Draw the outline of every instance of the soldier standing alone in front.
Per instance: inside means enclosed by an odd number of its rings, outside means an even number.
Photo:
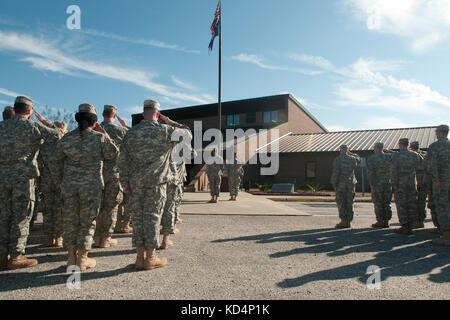
[[[170,156],[174,144],[171,140],[172,133],[177,129],[167,124],[158,123],[160,105],[157,101],[151,100],[144,101],[143,121],[129,130],[123,141],[119,158],[119,164],[120,180],[125,192],[130,194],[133,228],[133,246],[136,247],[137,255],[135,266],[139,270],[149,270],[167,265],[167,258],[160,259],[156,255],[156,249],[160,247],[160,225],[166,199],[167,181],[170,174]]]
[[[394,189],[395,200],[399,221],[401,225],[401,228],[395,230],[396,233],[408,235],[412,233],[412,229],[413,223],[416,218],[417,210],[416,170],[418,167],[422,158],[419,154],[408,150],[409,139],[405,138],[399,139],[399,152],[395,153],[392,158],[391,173],[392,184]]]
[[[340,147],[340,155],[334,160],[331,181],[336,194],[336,201],[341,221],[336,226],[336,228],[350,228],[354,213],[353,210],[353,203],[355,195],[355,185],[357,181],[355,175],[355,170],[361,160],[359,156],[350,152],[345,144]]]
[[[29,119],[33,112],[34,102],[29,98],[20,95],[15,101],[14,107],[15,117],[0,123],[0,267],[11,269],[15,269],[31,267],[37,264],[37,260],[24,257],[26,244],[29,233],[29,228],[33,212],[35,196],[34,192],[35,180],[38,174],[36,155],[42,139],[49,141],[56,141],[59,137],[59,131],[51,129]]]
[[[112,161],[104,161],[103,166],[103,177],[105,186],[103,192],[103,196],[101,208],[96,223],[96,230],[94,236],[94,247],[106,248],[117,245],[117,240],[111,238],[117,221],[118,207],[123,200],[123,195],[122,188],[119,181],[119,172],[117,164],[117,158]],[[117,112],[117,107],[105,104],[103,114],[104,121],[100,124],[120,151],[120,146],[128,130],[122,126],[116,125],[114,122]]]
[[[429,167],[432,181],[433,193],[435,204],[436,215],[440,230],[442,233],[442,237],[432,240],[433,244],[450,246],[450,174],[450,142],[448,139],[449,126],[445,125],[439,125],[436,130],[436,136],[438,140],[428,147],[431,154],[428,160],[429,164],[426,166]]]
[[[391,155],[383,152],[384,145],[381,141],[375,144],[374,149],[375,153],[368,158],[368,176],[371,188],[371,195],[374,206],[377,223],[372,224],[372,228],[389,228],[389,222],[392,217],[391,203],[392,197],[392,188],[390,176]]]

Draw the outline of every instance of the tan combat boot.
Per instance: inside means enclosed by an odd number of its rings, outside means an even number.
[[[351,224],[349,220],[345,219],[341,219],[340,223],[338,223],[335,227],[339,229],[351,228]]]
[[[77,261],[77,250],[75,249],[68,249],[68,260],[67,265],[68,267],[76,265]]]
[[[0,268],[2,268],[6,269],[8,267],[9,255],[7,254],[4,254],[0,255]]]
[[[76,264],[80,269],[80,271],[86,271],[86,269],[93,268],[95,268],[96,264],[96,260],[89,258],[88,257],[88,250],[82,249],[80,250],[78,250],[77,261],[76,259]]]
[[[419,219],[417,219],[413,222],[412,227],[412,229],[415,229],[424,228],[424,221]]]
[[[130,222],[126,222],[128,223],[123,224],[122,229],[122,233],[126,234],[130,234],[134,231],[133,230],[130,226]]]
[[[145,249],[146,253],[146,257],[144,261],[144,269],[146,270],[150,270],[161,267],[167,265],[167,259],[165,258],[158,258],[156,255],[156,248],[146,247]]]
[[[402,225],[401,228],[399,228],[393,231],[396,233],[405,235],[409,235],[413,234],[412,230],[410,226],[405,224],[406,225]]]
[[[446,246],[450,246],[450,231],[444,231],[442,237],[441,237],[437,239],[433,239],[432,242],[433,244],[438,245]]]
[[[28,259],[24,256],[21,254],[15,258],[9,260],[7,264],[7,268],[10,270],[14,270],[24,268],[32,267],[38,264],[38,261],[34,259]]]
[[[181,231],[177,228],[176,229],[176,225],[171,233],[172,234],[177,234]]]
[[[177,219],[176,224],[182,224],[183,220],[182,222],[182,219],[178,218],[178,221]]]
[[[137,254],[136,263],[135,261],[135,266],[137,270],[144,270],[144,263],[145,257],[144,259],[145,249],[144,247],[136,247]]]
[[[171,247],[173,246],[173,242],[169,239],[170,235],[169,233],[164,233],[164,235],[162,243],[159,249],[162,250],[166,250]]]
[[[376,223],[372,224],[372,228],[382,229],[387,228],[389,228],[389,224],[388,221],[377,221]]]
[[[55,239],[55,247],[62,248],[63,246],[63,239],[61,236]]]
[[[102,239],[99,246],[101,248],[107,248],[117,246],[118,242],[117,240],[113,239],[110,237],[105,237],[107,238],[102,238]]]

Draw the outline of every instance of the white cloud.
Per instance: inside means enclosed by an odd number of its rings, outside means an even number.
[[[4,32],[0,31],[0,50],[5,50],[19,52],[34,55],[34,57],[27,57],[22,60],[31,63],[33,67],[65,74],[71,73],[76,71],[85,72],[99,76],[124,82],[132,83],[161,95],[176,99],[198,103],[207,103],[211,101],[205,99],[205,95],[195,95],[177,92],[166,86],[153,81],[154,75],[152,73],[130,68],[120,67],[99,62],[86,60],[70,56],[66,54],[57,48],[54,43],[41,38],[39,39],[27,34],[22,34],[10,32]]]
[[[437,106],[450,107],[450,99],[436,91],[425,85],[417,82],[403,79],[398,79],[391,75],[382,73],[378,70],[385,70],[389,69],[387,65],[381,62],[376,64],[371,60],[360,58],[357,62],[350,66],[346,71],[347,79],[343,82],[337,85],[336,93],[340,99],[339,104],[363,107],[369,107],[381,109],[385,109],[427,114],[435,110]]]
[[[367,29],[375,32],[391,34],[412,40],[412,48],[417,51],[422,51],[427,50],[447,38],[447,35],[450,30],[450,1],[446,0],[343,0],[346,6],[350,7],[358,19],[365,22]]]
[[[9,89],[0,88],[0,94],[5,95],[7,96],[17,98],[15,97],[20,96],[23,94],[19,94],[15,92],[8,90]]]
[[[303,54],[291,54],[290,53],[289,58],[296,61],[307,63],[325,70],[329,70],[331,71],[335,69],[332,63],[326,59],[320,56],[315,56]]]
[[[365,119],[367,120],[363,120],[362,124],[364,129],[382,129],[399,128],[403,128],[412,127],[412,125],[405,122],[401,120],[394,116],[383,117],[381,116],[374,116],[376,117],[372,117]]]
[[[287,71],[299,73],[312,76],[324,73],[322,72],[324,71],[310,70],[300,68],[290,67],[284,67],[272,65],[265,63],[263,58],[256,55],[242,53],[233,57],[230,59],[237,61],[254,64],[263,69],[274,71],[278,70],[279,71]]]
[[[198,89],[195,86],[185,81],[180,80],[180,79],[175,76],[171,76],[172,80],[178,87],[186,89],[193,91],[195,91]]]
[[[9,101],[4,100],[0,100],[0,104],[3,104],[12,105],[13,103]]]
[[[164,42],[156,40],[136,39],[118,35],[94,30],[87,29],[83,29],[78,31],[84,34],[116,40],[131,43],[161,48],[188,53],[193,53],[198,54],[201,52],[197,50],[193,50],[178,46],[179,45],[168,44]]]

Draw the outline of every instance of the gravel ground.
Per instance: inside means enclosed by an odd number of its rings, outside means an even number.
[[[46,239],[39,231],[33,231],[29,239],[28,256],[38,259],[39,265],[33,268],[13,271],[0,270],[0,300],[11,299],[255,299],[450,299],[450,249],[432,245],[429,240],[438,236],[428,232],[433,226],[428,220],[425,228],[410,236],[396,235],[391,230],[373,230],[367,227],[373,222],[372,204],[356,204],[357,215],[351,230],[336,230],[337,210],[328,204],[315,204],[291,203],[314,216],[226,216],[184,215],[179,234],[173,236],[174,247],[158,255],[168,257],[169,263],[167,267],[150,271],[136,271],[133,266],[135,254],[131,247],[131,235],[114,235],[119,241],[118,247],[91,251],[90,256],[97,259],[97,268],[81,274],[81,290],[71,290],[66,287],[65,253],[62,249],[46,248],[39,244]],[[381,290],[369,290],[366,285],[367,278],[366,271],[371,264],[381,267]],[[398,220],[393,218],[393,228]]]

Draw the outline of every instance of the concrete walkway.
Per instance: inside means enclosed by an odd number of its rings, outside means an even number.
[[[310,216],[310,214],[300,209],[287,206],[280,202],[273,201],[260,196],[255,196],[244,192],[240,192],[237,201],[229,201],[229,193],[223,193],[219,199],[219,203],[216,204],[207,202],[211,199],[209,192],[199,192],[197,193],[186,193],[185,192],[181,209],[181,215],[191,214],[200,215],[252,215],[275,216]]]

